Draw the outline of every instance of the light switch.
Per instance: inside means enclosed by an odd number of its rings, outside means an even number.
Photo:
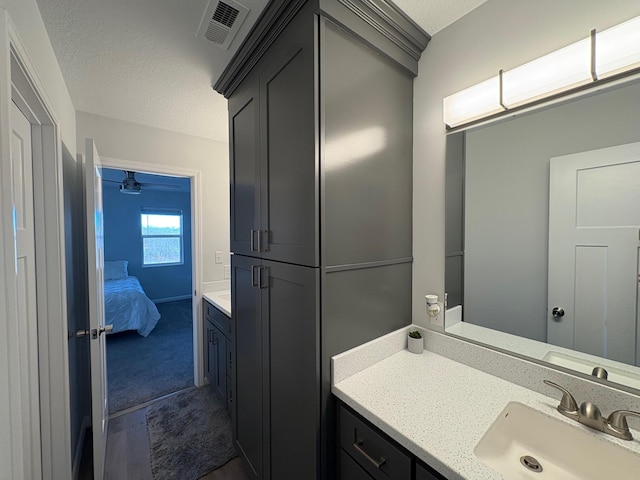
[[[216,251],[215,254],[215,263],[218,264],[224,263],[223,262],[223,251]]]

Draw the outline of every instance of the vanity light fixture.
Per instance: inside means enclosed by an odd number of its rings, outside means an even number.
[[[626,71],[632,68],[640,66],[640,17],[637,17],[597,34],[595,66],[597,72],[598,78],[603,78]]]
[[[454,126],[491,115],[505,110],[499,102],[499,96],[495,93],[500,90],[499,77],[494,77],[490,79],[447,97],[443,101],[444,119],[446,124],[450,126]]]
[[[500,70],[498,75],[443,99],[443,121],[450,128],[465,124],[569,90],[640,67],[640,16],[623,23],[601,32],[592,31],[589,37],[515,68],[507,71]]]

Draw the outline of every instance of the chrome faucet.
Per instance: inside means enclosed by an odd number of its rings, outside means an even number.
[[[640,417],[640,412],[636,412],[628,410],[618,410],[613,412],[605,419],[596,405],[590,402],[584,402],[579,406],[571,393],[565,388],[548,380],[544,380],[544,383],[561,391],[563,396],[557,408],[559,413],[584,425],[597,430],[625,440],[633,440],[626,418],[628,416]]]

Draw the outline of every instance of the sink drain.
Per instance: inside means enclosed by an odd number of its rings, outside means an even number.
[[[520,457],[521,464],[529,470],[534,472],[539,473],[543,471],[543,467],[534,457],[527,455]]]

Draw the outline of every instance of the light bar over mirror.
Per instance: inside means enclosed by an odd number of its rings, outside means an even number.
[[[640,67],[640,16],[601,32],[592,31],[590,36],[511,70],[500,71],[498,75],[447,97],[443,101],[443,119],[448,128],[452,128],[467,124],[516,107],[520,107],[551,96],[619,74],[632,71]]]

